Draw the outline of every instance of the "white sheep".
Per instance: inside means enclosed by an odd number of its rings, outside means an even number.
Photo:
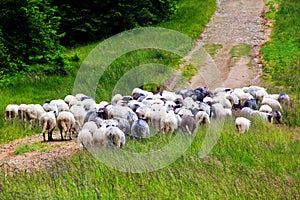
[[[86,129],[89,130],[92,135],[94,134],[94,133],[98,128],[98,127],[96,123],[92,121],[89,121],[85,123],[82,127],[82,129]]]
[[[73,105],[70,109],[70,112],[73,113],[75,119],[81,127],[84,123],[84,120],[85,116],[87,113],[84,108],[83,106],[74,105],[74,107]]]
[[[244,133],[248,131],[250,127],[251,121],[249,119],[242,117],[237,117],[235,121],[235,124],[237,129],[239,133]]]
[[[88,129],[83,129],[79,131],[77,140],[79,144],[83,146],[86,149],[90,149],[88,148],[92,147],[93,142],[93,138],[92,135]]]
[[[20,121],[24,126],[24,123],[26,119],[26,111],[27,105],[25,104],[20,104],[18,110],[18,116]]]
[[[30,127],[28,128],[32,129],[32,123],[38,120],[45,111],[41,105],[37,104],[30,104],[26,107],[25,114],[26,112],[25,123],[25,128],[26,126],[26,121],[28,121],[30,125]]]
[[[252,112],[250,116],[252,117],[256,117],[264,120],[269,120],[267,121],[272,122],[272,115],[269,113],[259,111],[256,110],[252,111]]]
[[[19,106],[15,104],[10,104],[6,106],[5,113],[5,120],[11,120],[12,122],[13,124],[15,119],[16,118],[18,117],[18,112]]]
[[[163,105],[159,104],[153,104],[150,109],[150,117],[151,125],[154,127],[156,131],[160,131],[161,129],[161,119],[165,118],[166,114],[166,109]]]
[[[82,104],[85,110],[87,111],[93,109],[91,108],[95,108],[96,104],[95,100],[90,98],[86,98],[88,99],[84,99],[82,102]]]
[[[107,132],[106,133],[106,134],[109,139],[109,144],[113,146],[121,148],[122,147],[125,145],[126,141],[124,132],[117,127],[113,127],[115,126],[108,128]]]
[[[106,126],[101,126],[100,128],[96,129],[96,130],[93,135],[92,137],[93,145],[94,148],[107,147],[108,145],[109,139],[107,135],[107,130],[108,130]]]
[[[56,122],[55,113],[54,111],[50,111],[48,112],[43,113],[39,119],[40,127],[41,125],[42,129],[43,141],[46,141],[45,137],[45,133],[47,129],[48,131],[48,141],[53,141],[52,134],[56,126]]]
[[[166,113],[165,117],[161,118],[161,129],[162,133],[172,133],[176,130],[178,129],[178,122],[175,114],[174,111],[171,110],[167,112]]]
[[[211,123],[210,122],[209,115],[204,111],[201,111],[197,112],[197,113],[195,117],[197,126],[201,125],[199,124],[203,124],[207,125]]]
[[[64,99],[64,100],[69,106],[70,108],[70,103],[73,102],[75,102],[76,99],[75,96],[71,95],[67,95]]]
[[[178,114],[181,118],[189,116],[194,117],[194,116],[191,110],[190,110],[185,107],[184,107],[180,108],[180,110],[178,112]]]
[[[269,113],[272,112],[272,108],[268,105],[266,104],[267,105],[262,105],[259,109],[260,113],[261,112]]]
[[[127,113],[128,111],[132,111],[129,107],[117,105],[114,105],[109,108],[107,108],[108,110],[108,118],[110,119],[116,117],[126,118]]]
[[[213,116],[217,119],[225,119],[227,115],[227,111],[226,111],[221,103],[216,103],[212,105],[213,108],[215,112],[215,116]]]
[[[282,108],[280,103],[278,102],[280,101],[274,100],[276,99],[268,98],[264,97],[261,103],[263,105],[268,105],[274,110],[280,110],[281,112]]]
[[[54,112],[57,117],[58,113],[58,109],[56,104],[52,103],[44,103],[43,108],[46,112],[53,111],[54,111]]]
[[[54,100],[50,101],[50,104],[55,104],[57,106],[58,110],[58,112],[65,111],[69,111],[69,106],[65,101],[61,99],[56,99],[58,100]]]
[[[88,96],[82,93],[79,93],[75,95],[75,98],[79,101],[80,101],[84,98],[88,97]]]
[[[59,130],[60,130],[61,138],[63,140],[67,138],[67,134],[69,134],[69,138],[72,139],[72,134],[73,130],[72,130],[75,124],[75,120],[74,116],[71,112],[65,111],[63,111],[59,113],[57,118],[57,122]]]

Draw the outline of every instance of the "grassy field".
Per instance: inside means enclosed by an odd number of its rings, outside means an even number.
[[[234,119],[229,119],[225,122],[218,142],[207,157],[199,158],[199,151],[207,131],[207,127],[201,127],[197,132],[192,144],[182,156],[169,166],[157,171],[146,173],[124,173],[108,167],[94,159],[89,153],[83,151],[68,160],[62,160],[47,170],[35,173],[7,174],[3,172],[0,176],[0,199],[148,199],[274,199],[299,199],[300,177],[300,156],[299,151],[300,147],[299,120],[299,87],[294,79],[289,76],[293,74],[299,74],[299,61],[296,56],[284,54],[275,60],[274,56],[281,52],[272,48],[276,44],[287,40],[300,42],[295,31],[288,38],[279,36],[293,32],[288,28],[297,25],[295,29],[299,30],[299,16],[297,0],[289,0],[280,5],[278,13],[272,14],[276,19],[272,40],[265,47],[263,54],[267,68],[274,60],[279,61],[274,66],[279,65],[281,59],[288,60],[293,65],[284,65],[290,69],[286,74],[277,70],[265,70],[265,83],[272,92],[279,92],[284,89],[293,99],[294,105],[288,112],[284,113],[284,123],[289,126],[277,126],[261,121],[253,121],[249,132],[242,135],[237,134],[234,125]],[[9,86],[0,90],[0,109],[4,110],[6,105],[10,103],[42,103],[48,99],[61,98],[71,93],[76,72],[76,70],[67,76],[48,76],[41,74],[19,77],[14,86]],[[191,37],[196,38],[196,33],[200,33],[210,15],[215,9],[214,1],[207,1],[191,0],[181,0],[179,13],[183,19],[189,19],[187,23],[179,17],[175,17],[171,22],[165,22],[160,26],[174,29],[186,33]],[[111,79],[116,79],[131,67],[150,61],[172,66],[178,63],[178,57],[165,52],[149,51],[151,52],[138,51],[125,55],[122,62],[115,63],[115,66],[122,67],[124,71],[115,72],[113,65],[104,82],[110,83],[107,87],[101,86],[98,93],[97,101],[110,99],[110,93],[106,91],[112,88],[114,83]],[[173,139],[175,135],[155,135],[144,141],[128,140],[124,150],[135,152],[149,150],[157,150]],[[0,144],[22,137],[39,132],[39,127],[33,130],[23,129],[20,125],[13,126],[4,123],[3,115],[0,117]],[[66,51],[70,55],[77,54],[83,59],[98,43]],[[25,146],[18,150],[19,154],[27,151],[32,147]],[[203,15],[206,20],[197,21],[204,11],[210,14]],[[279,82],[276,76],[282,76],[287,78]],[[284,24],[288,32],[280,28]],[[36,144],[32,148],[44,148]],[[294,49],[293,52],[299,53],[299,49]],[[293,19],[287,20],[287,15]],[[76,63],[77,68],[81,65]],[[268,61],[268,56],[272,56]]]

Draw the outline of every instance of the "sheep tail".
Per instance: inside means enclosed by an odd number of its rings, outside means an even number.
[[[191,131],[189,129],[188,125],[186,125],[186,129],[189,134],[192,135]]]

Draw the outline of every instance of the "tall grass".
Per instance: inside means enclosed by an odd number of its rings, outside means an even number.
[[[300,6],[299,1],[295,0],[279,1],[269,1],[270,9],[266,16],[274,20],[273,29],[271,36],[271,40],[263,47],[262,52],[264,63],[264,67],[263,71],[264,79],[267,83],[268,87],[273,88],[273,92],[284,92],[288,93],[293,101],[293,107],[284,114],[287,119],[287,124],[289,125],[300,126],[300,115],[298,114],[300,110],[300,88],[299,84],[300,78],[300,39],[299,35],[300,29],[300,11],[299,13]],[[280,5],[277,12],[276,8],[279,2]]]
[[[75,155],[69,160],[59,162],[47,170],[30,174],[15,174],[6,176],[2,174],[0,199],[31,199],[33,195],[37,199],[97,199],[101,198],[108,199],[138,199],[143,198],[154,199],[181,199],[218,198],[267,199],[272,198],[295,199],[299,198],[299,186],[300,182],[298,168],[300,162],[299,147],[299,133],[293,132],[284,127],[278,127],[262,121],[254,121],[250,130],[247,134],[240,135],[236,133],[233,119],[227,119],[218,142],[208,157],[200,158],[198,154],[207,131],[205,127],[200,128],[191,146],[178,160],[167,167],[157,171],[146,173],[124,173],[108,167],[98,161],[87,152],[83,151]],[[139,151],[140,147],[149,151],[159,149],[161,145],[172,139],[173,135],[155,135],[144,141],[131,140],[129,144],[123,149],[127,151]]]

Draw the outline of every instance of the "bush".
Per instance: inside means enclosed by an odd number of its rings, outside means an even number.
[[[46,0],[26,0],[22,1],[7,0],[1,1],[0,12],[1,21],[0,24],[0,53],[1,57],[0,64],[1,65],[0,72],[0,80],[5,76],[11,76],[22,71],[28,71],[29,65],[36,64],[50,64],[54,71],[58,68],[64,68],[69,64],[66,60],[67,60],[62,54],[63,47],[59,44],[59,37],[62,37],[57,32],[59,25],[59,17],[56,16],[57,8],[55,7],[51,7],[49,2]]]

